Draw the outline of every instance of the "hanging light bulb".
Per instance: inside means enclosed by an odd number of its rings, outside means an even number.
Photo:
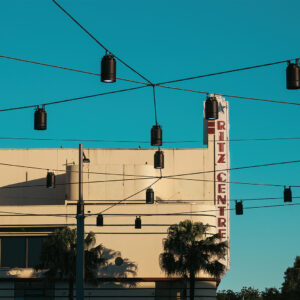
[[[162,144],[162,130],[160,125],[154,125],[151,130],[151,145],[154,146],[161,146]]]
[[[242,201],[235,201],[235,207],[236,215],[243,215],[243,205]]]
[[[135,229],[141,229],[142,225],[141,220],[141,218],[137,216],[135,220]]]
[[[154,202],[154,192],[152,188],[148,188],[146,191],[146,204],[153,204]]]
[[[47,188],[55,188],[55,176],[54,172],[49,172],[48,170],[46,178],[46,184]]]
[[[103,57],[101,63],[101,82],[111,83],[116,81],[116,62],[113,56],[109,54],[106,53]]]
[[[286,85],[287,89],[300,89],[300,70],[298,65],[298,61],[297,59],[295,63],[288,62],[288,65],[286,69]]]
[[[97,216],[96,223],[97,226],[103,226],[103,215],[102,214],[98,214]]]
[[[291,187],[288,188],[284,187],[284,202],[292,202],[292,194]]]
[[[154,168],[157,169],[163,169],[164,167],[164,152],[160,150],[159,150],[155,152],[154,157]]]
[[[34,114],[34,129],[37,130],[46,130],[47,128],[47,114],[45,110],[45,106],[41,106],[43,107],[41,108],[40,109],[38,105],[37,107]]]
[[[214,120],[218,119],[218,103],[216,97],[207,97],[205,104],[205,118],[208,120]]]

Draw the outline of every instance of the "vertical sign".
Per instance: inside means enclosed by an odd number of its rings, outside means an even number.
[[[217,120],[204,120],[206,134],[204,134],[204,143],[214,147],[209,151],[214,151],[215,195],[215,203],[217,210],[216,214],[217,220],[217,231],[223,241],[228,241],[228,245],[230,248],[230,205],[229,174],[230,163],[229,146],[229,110],[228,112],[229,104],[222,96],[215,95],[218,102],[219,115]],[[227,268],[229,268],[230,253],[228,247],[228,251],[226,261]]]

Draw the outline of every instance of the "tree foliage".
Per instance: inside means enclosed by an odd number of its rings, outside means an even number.
[[[73,286],[76,276],[76,242],[77,240],[76,229],[72,229],[65,227],[66,228],[58,229],[55,231],[44,240],[41,253],[41,263],[35,267],[38,270],[45,270],[44,275],[53,280],[56,278],[67,279],[69,283],[69,299],[73,299]],[[95,246],[96,241],[94,232],[89,232],[86,236],[84,240],[85,277],[86,281],[95,282],[97,278],[97,273],[100,266],[105,264],[105,260],[102,255],[104,248],[101,244]]]
[[[289,268],[285,271],[284,281],[282,287],[282,293],[284,297],[288,300],[300,299],[300,256],[297,256],[294,263],[294,266]]]
[[[265,291],[260,292],[260,291],[251,287],[243,287],[240,292],[235,292],[231,290],[224,290],[217,293],[217,299],[220,300],[285,300],[285,299],[281,297],[281,295],[280,291],[275,288],[266,288]]]
[[[209,226],[199,222],[194,223],[190,220],[186,220],[179,223],[180,224],[171,225],[168,230],[168,236],[163,241],[164,252],[160,254],[160,267],[169,275],[177,275],[184,279],[190,279],[190,299],[194,300],[194,294],[195,276],[199,271],[203,271],[217,278],[218,278],[225,272],[225,266],[218,259],[224,258],[227,248],[227,242],[220,242],[219,235],[215,234],[207,237]]]

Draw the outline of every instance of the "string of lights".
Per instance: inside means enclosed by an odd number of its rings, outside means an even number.
[[[134,176],[134,178],[111,179],[103,180],[99,180],[84,182],[82,183],[98,183],[115,182],[132,181],[136,180],[163,179],[185,180],[190,181],[203,181],[214,182],[214,180],[210,180],[194,178],[177,178],[185,176],[196,175],[224,171],[240,170],[245,169],[271,166],[288,164],[299,163],[300,160],[296,160],[294,161],[278,162],[265,164],[261,164],[246,166],[236,167],[224,169],[194,172],[187,173],[162,176],[161,173],[159,177],[157,176],[150,176],[116,173],[92,172],[84,172],[91,174],[107,175],[116,176]],[[229,183],[251,185],[280,187],[284,187],[284,185],[265,183],[240,182],[234,181],[221,181],[224,183]],[[29,166],[10,164],[1,162],[0,165],[7,166],[24,168],[42,170],[49,170],[49,168],[45,168]],[[6,186],[0,188],[2,189],[28,188],[33,187],[43,187],[46,185],[40,184],[35,185],[30,185],[10,186]],[[57,183],[56,185],[78,184],[78,182],[70,182],[68,183]],[[65,170],[53,169],[56,171],[65,172]],[[300,186],[296,185],[291,185],[291,187],[300,187]],[[77,173],[79,171],[71,171]]]
[[[121,59],[113,53],[106,47],[97,39],[85,28],[68,12],[59,4],[54,0],[52,0],[54,4],[62,10],[72,21],[76,24],[86,33],[101,47],[108,53],[112,55],[114,57],[121,63],[135,73],[146,81],[150,84],[153,85],[151,81],[137,71],[126,63],[125,61]]]
[[[277,100],[249,97],[233,95],[223,94],[212,92],[194,90],[182,88],[173,87],[162,85],[164,83],[154,84],[147,84],[143,82],[139,81],[121,78],[116,78],[121,80],[126,81],[142,84],[145,86],[133,88],[136,89],[149,86],[153,86],[154,99],[155,113],[155,117],[157,120],[156,114],[155,91],[155,86],[158,86],[164,88],[170,89],[190,92],[204,94],[210,94],[208,93],[219,95],[226,97],[242,99],[249,100],[269,102],[276,103],[292,105],[300,105],[300,103],[283,101]],[[24,109],[36,107],[40,105],[43,106],[47,105],[51,105],[63,103],[78,100],[82,100],[88,98],[93,97],[130,90],[131,89],[124,89],[126,90],[115,91],[99,94],[87,96],[80,97],[69,99],[56,101],[47,103],[43,103],[38,105],[33,105],[17,107],[12,108],[0,109],[0,111],[6,111]],[[100,75],[100,74],[66,67],[60,66],[34,61],[13,57],[2,55],[0,57],[34,64],[66,70],[83,73],[93,75]]]

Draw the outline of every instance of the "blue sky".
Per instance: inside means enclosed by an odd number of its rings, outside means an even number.
[[[253,1],[202,1],[156,0],[148,1],[132,0],[128,1],[62,0],[61,4],[98,39],[107,47],[152,81],[157,82],[294,58],[300,56],[299,17],[300,2],[295,0],[285,2],[277,0]],[[149,140],[150,130],[154,122],[152,90],[148,88],[129,92],[47,107],[48,119],[48,130],[44,132],[33,131],[33,109],[5,112],[1,112],[0,125],[2,129],[1,137],[70,138],[116,140]],[[100,72],[100,61],[105,52],[100,47],[64,15],[51,1],[29,0],[11,0],[1,3],[0,19],[1,33],[1,49],[0,54],[95,72]],[[266,287],[280,287],[285,269],[293,263],[296,255],[300,255],[299,216],[300,206],[246,210],[243,216],[231,216],[232,261],[231,269],[221,282],[220,289],[239,289],[245,285],[262,289]],[[136,86],[132,83],[101,84],[98,77],[7,60],[0,58],[1,84],[1,108],[36,104]],[[226,98],[230,103],[231,139],[249,138],[299,137],[299,106]],[[174,84],[174,86],[212,92],[295,102],[299,102],[300,90],[288,91],[285,87],[285,64],[275,66],[205,78]],[[204,95],[168,90],[157,88],[157,100],[158,120],[163,127],[165,140],[202,140],[202,104]],[[299,140],[286,141],[231,142],[231,165],[235,167],[300,159]],[[290,185],[299,185],[299,164],[287,165],[237,171],[231,171],[231,180]],[[232,199],[258,197],[281,197],[283,188],[231,185]],[[0,148],[78,147],[78,142],[53,142],[6,140],[0,140]],[[137,147],[139,144],[91,143],[84,143],[84,147]],[[141,79],[118,63],[118,76],[135,80]],[[268,204],[281,204],[282,200],[269,201],[248,201],[244,207]],[[175,147],[186,147],[191,145],[177,143]],[[300,191],[293,189],[293,195],[300,196]],[[202,147],[201,142],[192,147]]]

